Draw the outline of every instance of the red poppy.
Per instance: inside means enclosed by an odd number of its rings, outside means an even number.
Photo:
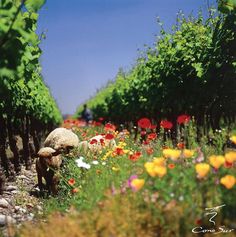
[[[94,126],[101,126],[102,124],[102,123],[98,121],[94,121]]]
[[[147,148],[146,151],[147,154],[149,155],[153,154],[154,151],[153,148]]]
[[[147,132],[144,130],[143,129],[140,133],[141,136],[145,136]]]
[[[147,118],[141,118],[138,122],[138,126],[141,128],[147,129],[151,127],[151,121]]]
[[[93,144],[97,144],[98,141],[96,139],[92,139],[90,142],[91,146]]]
[[[150,144],[150,141],[149,140],[145,140],[144,139],[143,144],[146,145]]]
[[[118,155],[123,155],[124,153],[123,149],[118,147],[117,149],[116,147],[115,153]]]
[[[114,135],[110,134],[106,134],[105,137],[106,140],[110,140],[114,139]]]
[[[75,183],[75,179],[71,178],[68,180],[68,184],[71,186],[73,186]]]
[[[105,130],[108,131],[115,131],[116,129],[115,125],[111,124],[112,123],[107,123],[104,127]]]
[[[169,164],[168,165],[169,170],[170,169],[174,169],[175,168],[175,164],[171,163]]]
[[[84,137],[88,134],[85,132],[81,134],[82,136],[83,137]]]
[[[181,142],[177,144],[177,147],[180,149],[184,149],[185,145],[183,142]]]
[[[164,128],[165,129],[170,129],[174,126],[173,125],[170,121],[164,120],[162,120],[160,124],[160,126]]]
[[[224,164],[224,167],[227,168],[231,168],[233,165],[234,164],[226,161]]]
[[[105,145],[104,139],[100,139],[100,142],[102,146],[106,146]]]
[[[157,134],[155,133],[150,133],[149,135],[148,133],[147,139],[152,140],[156,139],[157,138]]]
[[[135,152],[134,154],[130,155],[129,154],[129,159],[133,161],[137,161],[142,154],[141,152]]]
[[[151,129],[156,129],[157,127],[157,125],[153,125],[153,123],[150,128]]]
[[[80,190],[77,188],[73,188],[71,191],[73,194],[78,192]]]
[[[190,120],[190,116],[185,114],[178,116],[177,121],[178,124],[184,124],[189,122]]]

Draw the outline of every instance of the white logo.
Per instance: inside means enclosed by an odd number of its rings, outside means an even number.
[[[224,233],[230,233],[235,230],[233,229],[228,229],[224,226],[221,226],[217,228],[205,229],[201,226],[200,227],[196,227],[192,229],[192,233],[198,234],[201,233],[211,233],[215,234]],[[209,216],[211,218],[207,219],[209,220],[209,222],[213,223],[214,227],[216,224],[216,223],[213,219],[217,216],[218,212],[219,209],[227,205],[224,204],[219,206],[209,208],[205,208],[206,211],[205,216]]]

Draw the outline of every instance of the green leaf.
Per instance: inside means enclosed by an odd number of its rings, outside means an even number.
[[[45,4],[46,0],[26,0],[25,3],[25,7],[26,7],[28,11],[32,12],[36,12]]]
[[[236,0],[219,0],[219,3],[218,8],[220,12],[221,10],[221,12],[226,14],[232,12],[232,11],[236,11]]]

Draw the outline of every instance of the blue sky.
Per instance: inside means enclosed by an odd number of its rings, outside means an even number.
[[[68,113],[73,114],[76,110],[77,106],[96,93],[96,90],[105,85],[107,81],[113,79],[117,73],[119,68],[129,69],[135,61],[138,55],[137,49],[144,49],[144,44],[151,45],[154,43],[159,31],[157,20],[158,15],[167,30],[176,22],[176,14],[179,10],[183,10],[186,16],[191,13],[196,14],[201,7],[205,12],[207,8],[206,0],[66,0],[48,0],[40,12],[38,32],[46,32],[46,39],[42,42],[41,46],[43,53],[41,60],[43,69],[42,73],[46,83],[50,88],[63,114]]]

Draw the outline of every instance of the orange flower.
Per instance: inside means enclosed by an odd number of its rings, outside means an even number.
[[[229,151],[231,152],[227,152],[225,155],[225,160],[229,163],[234,163],[235,160],[236,162],[236,152],[234,151]]]
[[[156,175],[157,176],[161,178],[165,175],[166,175],[167,171],[167,168],[164,166],[155,166],[154,169],[154,171]]]
[[[114,153],[114,154],[119,156],[120,155],[124,155],[125,153],[123,149],[119,147],[117,147],[113,153]]]
[[[71,186],[73,186],[75,183],[75,179],[71,178],[68,180],[68,184]]]
[[[73,194],[78,192],[80,190],[77,188],[73,188],[71,191]]]
[[[147,148],[146,151],[147,154],[149,155],[153,154],[154,151],[153,148]]]
[[[164,157],[169,158],[173,159],[171,160],[176,160],[180,157],[181,151],[176,149],[164,149],[163,152]]]
[[[175,168],[175,164],[171,163],[169,164],[168,165],[169,170],[170,169],[174,169]]]
[[[213,155],[209,157],[210,164],[216,169],[219,169],[221,165],[223,165],[225,163],[225,159],[224,156],[217,156]]]
[[[177,148],[182,149],[184,149],[185,145],[183,142],[181,142],[177,144]]]
[[[227,189],[229,189],[233,188],[234,184],[235,186],[236,181],[235,177],[231,175],[227,175],[225,176],[220,179],[220,183],[224,185]]]
[[[158,158],[154,158],[153,163],[157,166],[165,166],[166,162],[165,158],[163,157],[156,157]]]
[[[157,134],[155,133],[150,133],[149,135],[148,133],[147,139],[152,140],[156,139],[157,138]]]
[[[236,135],[232,136],[231,135],[230,139],[235,145],[236,143]]]
[[[202,178],[206,176],[210,170],[210,165],[205,163],[199,163],[195,165],[195,169],[198,175],[198,178]]]
[[[143,153],[136,151],[138,152],[133,153],[135,154],[130,154],[129,157],[129,159],[133,161],[137,161],[140,157],[142,154]]]
[[[102,173],[102,171],[98,169],[97,171],[96,169],[96,174],[98,174],[98,175]]]
[[[157,176],[161,178],[165,175],[166,175],[167,171],[167,170],[165,166],[165,160],[162,156],[161,158],[155,158],[153,162],[147,162],[144,164],[144,168],[145,167],[147,172],[151,177],[155,177]]]
[[[189,158],[193,157],[194,153],[194,150],[185,149],[184,148],[183,153],[184,158]]]
[[[156,172],[154,170],[154,163],[152,162],[147,162],[144,164],[144,168],[145,167],[147,172],[151,177],[155,177],[156,176]]]
[[[145,180],[144,179],[140,179],[136,178],[137,179],[133,179],[131,182],[131,186],[135,191],[139,191],[143,186],[145,182]]]

